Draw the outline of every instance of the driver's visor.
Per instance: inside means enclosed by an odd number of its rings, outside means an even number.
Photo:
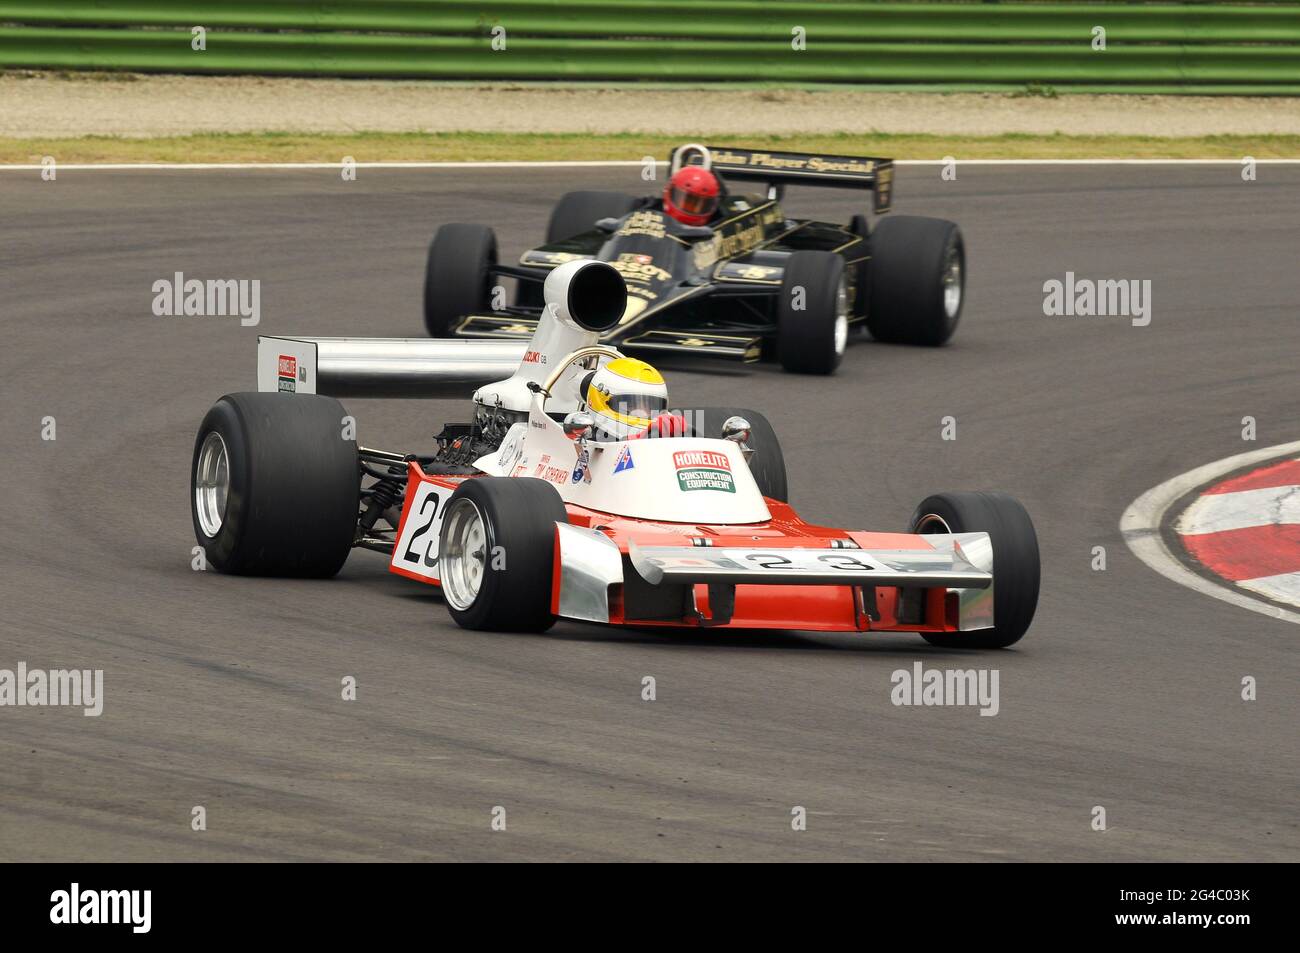
[[[643,428],[649,426],[652,419],[667,408],[667,397],[642,394],[612,395],[607,396],[597,388],[592,388],[589,397],[589,403],[593,410],[603,412],[612,418],[630,426]]]
[[[672,204],[677,208],[689,214],[696,215],[710,215],[716,210],[718,203],[717,195],[710,196],[689,193],[681,187],[674,187],[670,193]]]

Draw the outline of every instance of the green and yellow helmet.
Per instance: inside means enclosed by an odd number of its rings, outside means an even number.
[[[584,392],[586,407],[601,438],[612,440],[625,439],[648,428],[654,418],[667,408],[668,398],[666,385],[661,374],[650,364],[634,358],[623,357],[605,363],[587,377]]]

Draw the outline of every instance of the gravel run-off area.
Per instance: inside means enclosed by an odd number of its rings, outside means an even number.
[[[450,84],[435,82],[117,74],[59,74],[11,72],[0,74],[0,136],[22,138],[86,136],[162,137],[218,132],[434,132],[739,134],[920,133],[960,136],[989,136],[1003,133],[1180,137],[1223,135],[1300,134],[1300,98],[1062,95],[1056,97],[987,93],[933,93],[868,91],[839,87],[820,89],[639,89],[586,86]]]

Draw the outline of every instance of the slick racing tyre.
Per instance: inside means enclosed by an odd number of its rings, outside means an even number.
[[[430,246],[427,259],[424,293],[424,315],[427,332],[434,337],[448,337],[464,315],[488,310],[492,283],[491,269],[498,261],[497,243],[493,230],[485,226],[472,224],[447,224],[438,229]]]
[[[723,423],[730,417],[738,416],[747,420],[751,427],[751,434],[747,444],[754,452],[749,459],[749,468],[763,496],[783,502],[788,502],[788,483],[782,449],[772,426],[765,416],[755,410],[729,407],[706,407],[682,410],[697,436],[721,439]]]
[[[605,218],[620,218],[634,209],[638,203],[637,199],[622,192],[585,190],[569,192],[563,195],[552,211],[546,233],[546,243],[561,241],[592,230],[596,222]]]
[[[993,628],[965,632],[921,633],[930,644],[946,648],[1004,648],[1018,641],[1028,629],[1035,612],[1040,587],[1040,560],[1035,530],[1028,514],[1020,503],[1006,494],[993,492],[947,492],[928,497],[913,512],[908,532],[927,534],[985,532],[989,534],[993,551],[994,597]]]
[[[451,496],[444,509],[439,538],[440,585],[451,617],[463,628],[479,630],[543,632],[556,621],[550,610],[557,522],[567,522],[567,511],[555,487],[543,480],[521,477],[486,477],[466,479]]]
[[[339,571],[352,548],[359,510],[360,475],[356,439],[344,439],[344,409],[336,399],[318,395],[270,393],[240,393],[223,396],[205,415],[195,442],[192,465],[191,508],[196,537],[211,565],[225,573],[266,576],[331,577]]]
[[[847,288],[844,259],[836,253],[805,250],[792,253],[786,263],[777,305],[777,355],[785,370],[798,373],[823,375],[833,373],[841,361],[847,344],[850,303]]]
[[[964,296],[965,267],[964,244],[959,226],[944,220],[913,216],[887,217],[878,223],[871,239],[870,289],[867,323],[871,335],[879,341],[932,346],[942,345],[950,339],[960,319]]]

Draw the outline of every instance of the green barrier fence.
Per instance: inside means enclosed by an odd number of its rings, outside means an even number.
[[[1087,88],[1300,92],[1300,3],[882,3],[824,0],[802,2],[594,0],[338,0],[331,2],[276,0],[120,0],[116,2],[0,2],[0,67],[434,78],[441,79],[905,84],[986,87],[1038,85]],[[193,26],[206,29],[206,50],[191,49]],[[1094,50],[1095,27],[1105,29],[1106,49]],[[504,29],[505,49],[493,49],[493,28]],[[806,39],[806,49],[793,48],[799,30]]]

